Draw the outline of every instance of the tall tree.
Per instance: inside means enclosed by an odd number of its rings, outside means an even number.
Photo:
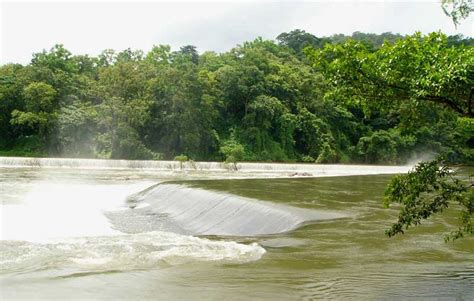
[[[38,135],[46,144],[52,125],[53,127],[57,115],[55,111],[54,101],[57,93],[53,87],[48,84],[41,82],[33,82],[24,88],[22,93],[25,104],[24,110],[13,110],[11,116],[11,124],[20,126],[31,131],[30,133]]]

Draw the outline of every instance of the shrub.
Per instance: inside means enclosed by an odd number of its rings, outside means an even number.
[[[338,160],[338,156],[336,150],[330,146],[329,142],[324,142],[322,147],[322,151],[321,152],[316,160],[316,163],[336,163]]]
[[[189,160],[187,156],[182,154],[181,155],[175,156],[174,159],[175,161],[179,161],[180,165],[180,169],[183,169],[184,165],[184,163],[188,161]]]
[[[302,156],[301,161],[307,163],[311,163],[315,161],[315,160],[312,156],[306,155],[304,156]]]
[[[225,142],[223,146],[221,146],[220,151],[224,156],[225,158],[225,162],[230,163],[234,163],[234,164],[238,161],[242,160],[243,157],[245,153],[245,149],[243,145],[239,143],[234,140],[230,140]]]

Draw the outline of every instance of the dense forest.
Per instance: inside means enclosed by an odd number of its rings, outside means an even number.
[[[453,161],[468,163],[474,161],[474,125],[471,106],[474,83],[474,39],[433,33],[428,35],[370,34],[356,32],[350,36],[340,35],[319,38],[302,30],[279,34],[275,41],[259,39],[239,45],[225,53],[198,52],[195,46],[187,45],[174,52],[168,45],[156,45],[148,52],[128,49],[118,52],[108,49],[96,57],[85,55],[73,55],[61,45],[34,54],[29,65],[3,64],[0,68],[0,155],[140,159],[172,159],[180,155],[197,160],[226,160],[335,163],[373,163],[398,164],[414,158],[443,152]]]

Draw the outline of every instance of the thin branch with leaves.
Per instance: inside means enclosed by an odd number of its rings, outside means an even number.
[[[450,206],[457,203],[461,208],[460,219],[460,225],[458,229],[452,232],[445,237],[446,241],[458,239],[474,233],[472,218],[474,210],[474,201],[473,184],[470,179],[468,183],[456,177],[455,171],[441,159],[437,159],[432,161],[419,163],[414,169],[407,174],[395,176],[385,190],[384,206],[388,207],[393,203],[398,203],[402,205],[397,221],[386,231],[386,235],[390,237],[401,234],[410,227],[420,225],[422,221],[435,214],[442,212]]]

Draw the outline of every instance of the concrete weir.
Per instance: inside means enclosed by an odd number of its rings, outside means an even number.
[[[129,198],[128,203],[131,209],[127,212],[122,210],[120,218],[109,215],[113,223],[118,220],[124,221],[123,214],[133,214],[134,223],[118,225],[114,226],[124,232],[137,232],[137,221],[143,221],[145,227],[155,224],[156,228],[147,230],[166,230],[185,234],[200,235],[243,236],[252,236],[273,234],[291,231],[307,223],[345,217],[344,214],[305,209],[242,197],[230,194],[189,187],[182,184],[172,184],[162,183],[146,190]]]
[[[179,173],[192,175],[199,174],[214,175],[218,177],[228,178],[249,177],[255,178],[262,177],[317,177],[340,176],[386,174],[390,174],[405,173],[412,168],[412,165],[399,166],[338,164],[267,163],[249,162],[240,162],[236,164],[226,164],[222,162],[198,162],[190,161],[182,163],[175,161],[133,160],[78,159],[60,158],[38,158],[16,157],[0,157],[0,167],[6,167],[19,168],[23,167],[36,168],[65,168],[88,169],[133,169],[139,171],[153,172],[159,174]]]

